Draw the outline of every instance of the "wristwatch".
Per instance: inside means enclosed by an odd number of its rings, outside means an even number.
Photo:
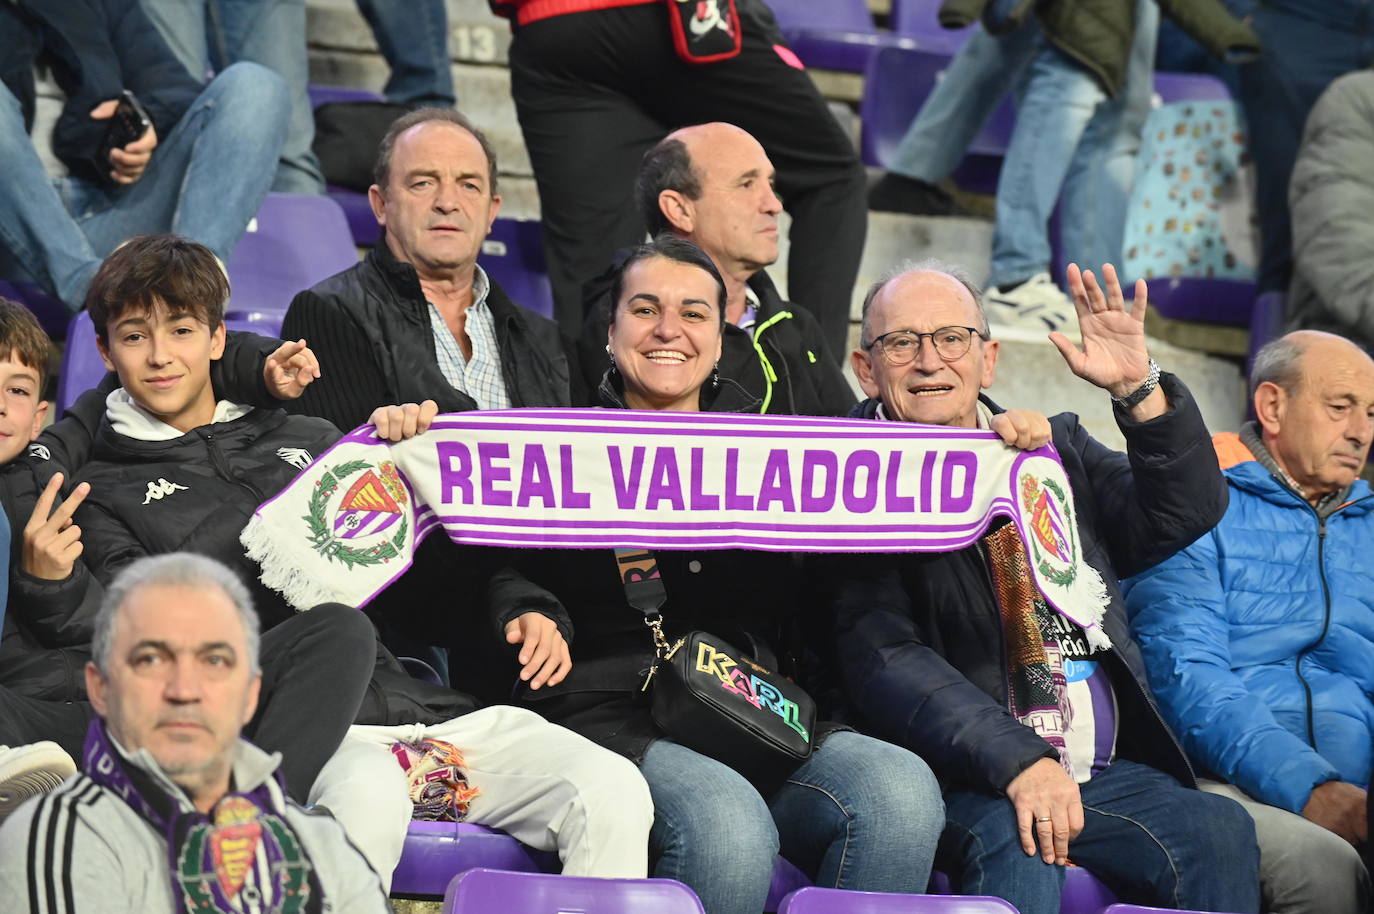
[[[1149,373],[1143,383],[1134,391],[1123,397],[1112,397],[1113,403],[1124,410],[1129,410],[1141,403],[1158,385],[1160,374],[1160,368],[1153,358],[1149,358]]]

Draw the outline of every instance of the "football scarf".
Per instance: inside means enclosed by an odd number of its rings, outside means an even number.
[[[102,719],[91,722],[84,746],[83,769],[87,776],[129,805],[165,837],[174,907],[184,914],[321,914],[322,895],[316,872],[303,845],[284,816],[275,811],[271,791],[266,783],[247,793],[227,793],[207,815],[185,807],[149,774],[127,762],[112,744]]]
[[[262,580],[300,610],[331,600],[361,607],[408,568],[418,541],[439,528],[460,544],[541,548],[748,549],[807,552],[933,552],[961,549],[979,540],[998,516],[1010,517],[1023,541],[1033,582],[1049,604],[1084,629],[1092,646],[1108,646],[1100,625],[1107,601],[1106,585],[1083,556],[1070,485],[1053,446],[1023,452],[1006,446],[994,432],[870,420],[619,410],[520,409],[440,415],[425,434],[392,446],[366,425],[345,436],[256,512],[241,536],[249,556],[262,565]]]

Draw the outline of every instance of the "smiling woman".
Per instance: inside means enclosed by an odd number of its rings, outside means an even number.
[[[607,350],[613,365],[607,377],[613,386],[603,385],[603,401],[632,408],[693,412],[701,409],[703,394],[713,400],[719,389],[719,378],[713,379],[710,391],[702,391],[720,359],[726,295],[724,282],[711,259],[696,244],[667,234],[633,252],[617,275],[611,290],[612,311]],[[618,378],[621,390],[613,389]]]
[[[557,684],[524,683],[518,697],[549,719],[635,761],[649,784],[656,813],[650,840],[655,876],[679,879],[694,889],[710,914],[752,914],[763,908],[777,852],[806,869],[819,885],[882,892],[918,892],[925,887],[942,821],[938,784],[923,761],[907,750],[817,721],[812,754],[803,762],[745,776],[719,759],[677,742],[656,722],[643,695],[655,651],[644,613],[630,607],[616,552],[604,549],[520,552],[494,585],[490,598],[503,614],[550,606],[566,610],[576,632],[570,673]],[[694,243],[666,234],[630,254],[613,278],[607,350],[614,360],[598,391],[605,406],[668,411],[754,412],[759,402],[737,383],[713,371],[721,350],[726,288],[712,260]],[[729,645],[746,645],[753,661],[791,676],[805,689],[798,624],[804,603],[797,557],[781,552],[675,549],[635,555],[650,562],[666,594],[659,621],[669,642],[705,630]],[[687,495],[666,485],[654,491],[668,502],[694,496],[700,503],[733,497],[738,504],[765,500],[762,485],[745,494],[729,487],[768,468],[732,465],[727,454],[722,488]],[[656,456],[640,455],[640,471],[619,463],[624,498],[638,504],[641,479],[647,509],[654,480],[681,473]],[[863,474],[876,496],[877,463]]]

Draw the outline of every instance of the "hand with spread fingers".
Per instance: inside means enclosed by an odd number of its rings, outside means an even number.
[[[419,404],[411,403],[378,407],[371,415],[368,421],[375,426],[377,437],[395,443],[411,438],[426,431],[439,411],[434,400],[426,400]]]
[[[303,338],[293,342],[286,342],[269,356],[264,364],[263,375],[268,391],[279,400],[286,400],[299,398],[307,386],[321,376],[318,360]]]
[[[78,485],[69,496],[54,508],[63,480],[62,473],[54,475],[38,498],[32,513],[23,531],[22,567],[24,572],[37,579],[58,581],[67,580],[83,550],[80,528],[71,522],[73,514],[89,493],[90,485],[84,482]]]
[[[560,683],[572,668],[569,646],[553,620],[538,612],[531,611],[522,614],[504,625],[507,643],[523,645],[517,659],[523,665],[519,675],[521,680],[530,682],[530,690],[537,690],[546,684],[551,686]]]
[[[1049,442],[1051,437],[1051,429],[1048,418],[1044,414],[1031,410],[1009,409],[1004,412],[993,416],[990,422],[990,430],[995,432],[1010,446],[1023,450],[1033,450],[1043,446]]]
[[[1106,390],[1115,398],[1126,398],[1151,380],[1152,368],[1144,330],[1144,321],[1148,303],[1148,290],[1144,280],[1137,280],[1133,305],[1128,311],[1115,268],[1110,264],[1103,265],[1102,273],[1106,284],[1105,294],[1091,270],[1081,272],[1076,264],[1070,264],[1065,274],[1078,317],[1082,342],[1081,351],[1061,332],[1050,333],[1050,340],[1057,347],[1074,374]],[[1146,398],[1129,408],[1134,421],[1143,421],[1165,413],[1168,404],[1161,390],[1156,386]]]

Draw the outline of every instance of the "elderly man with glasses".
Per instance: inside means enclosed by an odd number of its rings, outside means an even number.
[[[1147,289],[1137,282],[1134,307],[1128,311],[1114,269],[1104,266],[1105,294],[1091,272],[1067,269],[1082,336],[1081,350],[1060,332],[1049,335],[1075,375],[1109,392],[1129,453],[1116,453],[1093,439],[1070,413],[1047,420],[1077,505],[1076,544],[1105,582],[1103,629],[1111,646],[1095,649],[1078,625],[1052,608],[1035,586],[1017,528],[1004,521],[965,549],[942,553],[844,557],[833,570],[836,648],[848,698],[868,730],[921,754],[944,783],[948,821],[937,860],[963,893],[1001,896],[1026,914],[1057,913],[1067,862],[1086,866],[1128,902],[1206,911],[1246,912],[1258,910],[1257,852],[1252,824],[1238,804],[1198,791],[1189,764],[1151,699],[1138,649],[1128,630],[1117,577],[1141,572],[1210,530],[1225,511],[1226,493],[1201,415],[1185,386],[1149,359],[1143,327]],[[1005,413],[979,392],[994,380],[999,343],[991,338],[977,287],[956,269],[930,263],[901,270],[875,285],[865,300],[862,345],[852,356],[855,373],[868,397],[858,414],[873,419],[996,430],[1013,442]]]

